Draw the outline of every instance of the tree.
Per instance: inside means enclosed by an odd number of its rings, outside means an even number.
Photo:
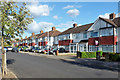
[[[33,20],[33,19],[30,14],[30,11],[27,9],[26,4],[27,3],[23,3],[21,6],[17,6],[19,5],[15,2],[11,1],[5,2],[7,1],[0,1],[0,18],[1,26],[0,24],[1,28],[2,42],[1,40],[2,48],[2,53],[3,55],[2,60],[4,60],[4,42],[11,41],[11,39],[16,37],[17,36],[23,37],[22,36],[25,30],[27,30],[28,23],[29,25]],[[2,67],[4,64],[3,62],[5,61],[2,61]],[[3,74],[4,76],[4,71]]]

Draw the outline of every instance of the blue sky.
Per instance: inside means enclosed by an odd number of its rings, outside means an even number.
[[[26,36],[30,36],[32,32],[35,32],[36,34],[40,32],[40,30],[47,31],[51,30],[51,27],[55,26],[57,30],[63,31],[71,27],[73,23],[77,23],[78,25],[82,25],[90,23],[95,21],[98,17],[99,16],[106,18],[108,18],[109,14],[114,12],[115,13],[117,14],[118,10],[118,3],[116,2],[37,2],[35,3],[36,2],[27,4],[28,10],[29,8],[32,15],[34,18],[34,19],[33,23],[28,26],[28,32],[27,30],[23,36],[23,38]]]

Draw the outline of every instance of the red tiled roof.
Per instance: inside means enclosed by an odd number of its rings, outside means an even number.
[[[41,37],[45,37],[48,36],[49,33],[49,36],[54,36],[52,37],[59,35],[61,32],[57,30],[55,30],[53,31],[48,32],[50,33],[46,32],[41,35],[37,37],[39,38]]]
[[[106,22],[107,22],[112,25],[115,26],[117,26],[112,20],[104,18],[98,17],[101,19]]]
[[[68,34],[73,33],[78,33],[83,32],[89,29],[93,24],[94,23],[89,23],[91,24],[88,24],[80,26],[73,28],[75,27],[71,28],[70,28],[61,33],[60,35]]]

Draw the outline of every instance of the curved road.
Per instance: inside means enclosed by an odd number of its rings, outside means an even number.
[[[7,54],[8,64],[8,68],[14,72],[18,78],[116,78],[118,77],[118,73],[116,72],[112,72],[112,71],[96,69],[85,67],[79,65],[71,64],[64,62],[60,60],[51,59],[44,57],[28,55],[29,54],[24,54],[12,52],[8,52]]]

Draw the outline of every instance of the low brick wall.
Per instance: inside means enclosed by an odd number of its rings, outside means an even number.
[[[63,54],[63,56],[66,55],[75,55],[75,57],[77,53],[59,53],[58,55],[62,56]]]

